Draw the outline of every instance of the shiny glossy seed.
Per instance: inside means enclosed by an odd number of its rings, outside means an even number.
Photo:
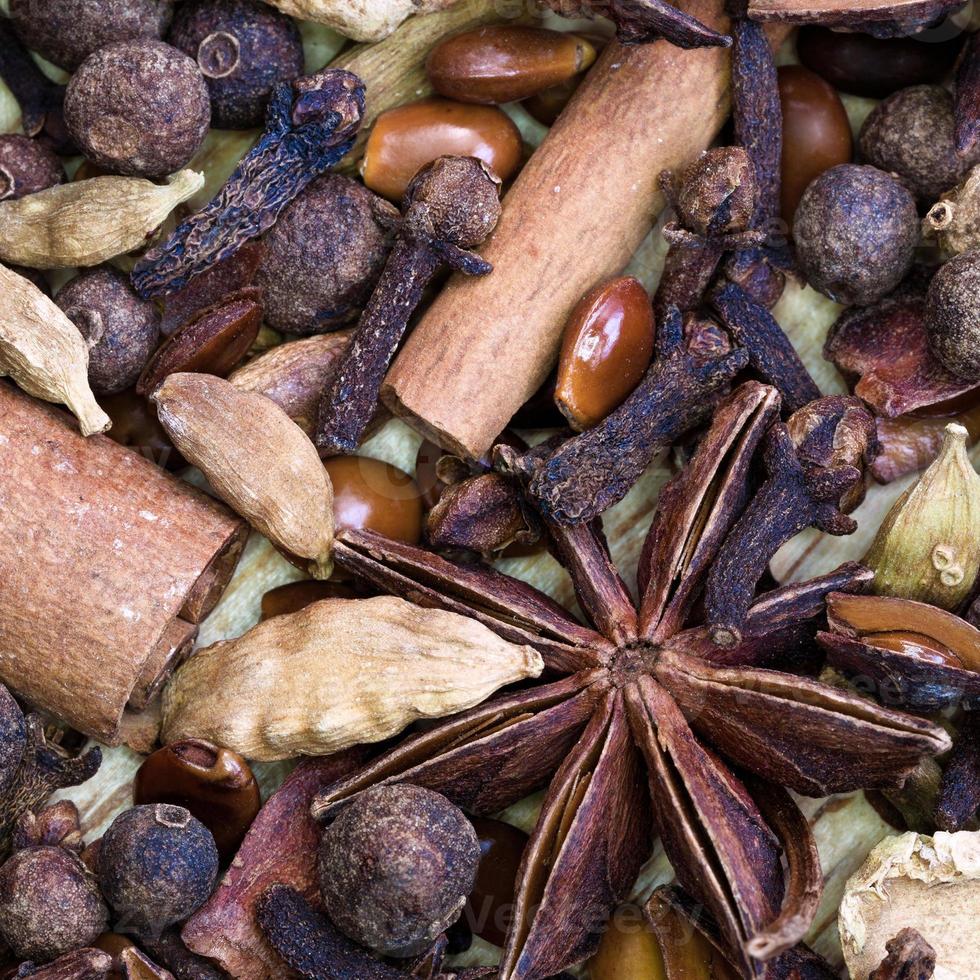
[[[519,829],[502,821],[485,818],[471,818],[479,842],[480,859],[474,888],[469,898],[463,917],[475,934],[494,945],[503,945],[512,914],[517,876],[523,852],[528,841],[528,835]]]
[[[248,763],[237,753],[199,739],[186,739],[166,746],[149,755],[136,773],[133,792],[134,804],[164,803],[184,807],[213,833],[222,861],[231,860],[258,812],[261,803],[258,785]]]
[[[183,458],[173,445],[159,421],[154,409],[147,400],[131,389],[115,395],[105,396],[98,401],[112,421],[112,426],[108,433],[109,438],[139,453],[161,468],[175,470],[187,465]]]
[[[261,621],[280,615],[294,613],[320,600],[330,598],[356,598],[362,593],[343,582],[333,581],[303,580],[282,585],[267,592],[261,598]]]
[[[848,93],[877,98],[883,98],[900,89],[913,85],[939,82],[952,66],[962,45],[962,35],[938,43],[926,31],[921,39],[911,37],[888,39],[878,39],[866,34],[840,32],[817,26],[805,26],[800,29],[797,41],[797,52],[803,65],[818,74],[836,88]]]
[[[598,950],[588,964],[588,975],[591,980],[668,980],[663,956],[658,942],[643,919],[641,910],[634,907],[627,907],[616,910],[604,934]],[[692,980],[702,975],[691,973]]]
[[[907,631],[897,630],[872,634],[864,639],[875,647],[904,654],[924,662],[944,666],[963,668],[963,662],[949,647],[937,640],[923,634]]]
[[[422,528],[422,505],[419,487],[409,474],[383,461],[361,456],[347,456],[328,459],[324,464],[333,485],[335,522],[337,529],[369,529],[394,539],[414,543],[420,541]]]
[[[437,467],[439,460],[445,455],[445,451],[437,444],[429,440],[423,440],[419,447],[416,457],[415,479],[420,491],[423,505],[427,510],[432,508],[439,500],[446,485],[439,477]]]
[[[636,278],[624,277],[611,280],[593,288],[576,304],[565,327],[557,375],[555,401],[574,429],[581,431],[594,425],[616,408],[638,384],[650,363],[654,344],[654,323],[650,297]]]
[[[497,107],[467,104],[434,97],[395,108],[379,115],[368,139],[362,164],[362,177],[368,188],[399,203],[410,180],[421,167],[444,155],[476,156],[487,164],[501,180],[508,180],[516,171],[522,159],[522,144],[520,132],[510,118]]]
[[[520,25],[493,25],[461,33],[446,39],[436,46],[429,55],[426,70],[435,91],[445,97],[471,103],[498,104],[524,99],[568,80],[587,69],[595,60],[596,50],[587,40],[569,33]]]
[[[521,104],[534,119],[545,126],[552,126],[556,121],[575,93],[582,79],[581,74],[557,85],[549,88],[531,97]]]
[[[783,142],[781,176],[781,212],[784,219],[791,225],[799,201],[810,182],[830,167],[850,162],[853,150],[851,129],[845,109],[835,89],[811,70],[798,66],[784,66],[778,69],[778,80],[783,119]]]

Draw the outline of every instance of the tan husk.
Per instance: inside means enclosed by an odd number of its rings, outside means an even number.
[[[285,552],[307,561],[308,570],[315,578],[327,578],[332,570],[333,518],[333,496],[330,480],[309,437],[272,401],[259,393],[241,391],[223,379],[204,374],[178,373],[168,376],[152,395],[161,422],[183,457],[200,468],[220,498]]]
[[[167,184],[159,185],[142,178],[115,176],[104,176],[58,185],[18,199],[0,203],[0,261],[40,269],[95,265],[141,246],[177,205],[186,200],[204,184],[204,176],[186,168],[169,177]]]
[[[943,444],[937,458],[922,475],[896,502],[883,521],[863,563],[876,572],[872,588],[876,594],[910,599],[953,610],[971,593],[980,565],[980,481],[966,453],[967,430],[956,422],[946,426]]]
[[[413,14],[436,10],[453,5],[457,0],[364,0],[353,4],[348,0],[269,0],[270,4],[286,14],[297,18],[323,24],[352,39],[362,41],[376,41],[388,36],[407,18]]]
[[[848,880],[839,911],[838,922],[845,960],[852,977],[867,977],[885,955],[885,943],[905,927],[914,927],[937,952],[936,979],[942,980],[975,976],[980,952],[980,932],[976,928],[976,911],[980,904],[980,835],[974,832],[938,833],[931,837],[911,833],[886,838],[873,849],[861,869]]]
[[[445,716],[478,704],[499,687],[540,674],[544,664],[536,650],[506,642],[480,623],[447,611],[421,608],[396,597],[386,596],[359,600],[327,599],[296,613],[275,617],[256,626],[237,639],[217,643],[197,653],[175,674],[164,694],[163,738],[166,743],[190,736],[204,738],[234,750],[251,759],[264,761],[331,753],[355,744],[375,742],[396,734],[416,719]]]
[[[98,405],[88,383],[88,346],[79,331],[54,302],[26,278],[0,264],[0,292],[4,296],[0,317],[0,376],[8,376],[30,395],[47,401],[66,405],[78,419],[82,434],[87,436],[110,429],[111,420]]]

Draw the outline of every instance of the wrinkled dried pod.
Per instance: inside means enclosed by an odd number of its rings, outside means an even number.
[[[292,80],[303,72],[303,48],[299,30],[291,19],[255,0],[193,0],[179,4],[167,41],[195,60],[203,75],[210,95],[212,126],[219,129],[244,129],[261,126],[273,87],[279,82]]]
[[[56,65],[68,71],[75,70],[90,53],[111,43],[138,37],[161,39],[170,21],[172,12],[172,0],[128,0],[124,3],[103,0],[9,0],[10,17],[18,34],[26,45]]]
[[[278,406],[260,394],[240,391],[228,382],[211,375],[181,373],[169,375],[152,395],[161,422],[182,456],[200,468],[220,497],[282,550],[305,561],[310,572],[316,578],[328,578],[332,567],[333,519],[331,486],[312,442]]]
[[[64,107],[67,128],[88,160],[110,172],[133,176],[161,178],[185,166],[202,144],[210,123],[210,102],[202,74],[194,61],[178,49],[159,41],[142,39],[113,43],[97,50],[85,60],[67,85]]]
[[[249,361],[230,375],[228,379],[238,389],[262,394],[274,401],[306,434],[311,434],[315,424],[318,404],[324,389],[353,332],[349,329],[290,341],[276,346]]]
[[[934,239],[944,256],[948,258],[980,246],[980,167],[975,167],[958,187],[943,194],[941,199],[931,207],[923,222],[923,234]]]
[[[480,852],[475,830],[460,810],[437,792],[409,785],[375,787],[358,796],[324,832],[319,849],[319,880],[326,911],[336,926],[354,940],[386,956],[405,957],[423,953],[440,934],[457,920],[474,885]]]
[[[57,155],[41,143],[26,136],[15,134],[0,135],[0,200],[16,199],[45,189],[60,183],[65,179],[64,167]]]
[[[78,418],[82,434],[86,436],[107,430],[112,423],[96,402],[88,382],[88,348],[79,331],[54,303],[25,278],[0,265],[0,291],[4,296],[4,309],[0,316],[0,376],[8,376],[30,395],[48,401],[65,404]]]
[[[247,758],[262,761],[331,753],[358,743],[376,742],[399,732],[416,719],[449,715],[481,702],[497,688],[540,673],[543,665],[536,651],[506,642],[475,621],[442,610],[424,610],[392,596],[360,600],[326,599],[293,614],[273,617],[239,637],[201,650],[177,671],[163,694],[163,738],[166,743],[188,737],[204,738],[237,751]]]
[[[919,221],[914,200],[910,192],[889,174],[870,166],[845,164],[830,168],[812,182],[802,196],[794,218],[793,234],[800,266],[809,284],[832,299],[845,304],[868,305],[894,289],[910,270],[919,236]]]
[[[0,869],[0,936],[19,958],[46,962],[80,946],[88,945],[108,927],[108,911],[94,879],[76,855],[66,849],[55,846],[38,846],[18,851]]]
[[[838,918],[845,961],[852,977],[869,977],[887,954],[886,944],[904,928],[913,927],[936,952],[936,977],[974,977],[980,952],[980,934],[975,927],[975,911],[980,901],[980,834],[965,832],[950,834],[939,831],[932,837],[909,833],[886,838],[872,850],[862,867],[847,881]]]
[[[183,807],[166,804],[134,806],[118,815],[102,838],[98,862],[99,884],[119,920],[131,928],[157,935],[166,927],[187,917],[209,897],[216,883],[218,870],[218,854],[212,834]]]
[[[980,479],[966,453],[967,430],[961,424],[947,424],[941,453],[919,480],[900,497],[886,516],[870,549],[862,561],[876,573],[872,588],[878,594],[913,599],[953,611],[971,593],[980,567],[980,549],[976,546],[980,533]]]
[[[957,256],[944,264],[930,282],[926,300],[925,321],[930,351],[949,372],[966,381],[980,381],[980,249],[975,249]]]
[[[0,261],[41,269],[92,266],[142,246],[176,206],[195,194],[204,184],[203,174],[189,170],[183,170],[171,176],[166,184],[159,185],[140,178],[104,176],[52,187],[16,201],[0,202]]]
[[[362,185],[346,177],[330,174],[317,179],[286,208],[264,239],[265,251],[255,279],[264,292],[266,320],[271,327],[293,335],[325,332],[355,320],[367,302],[383,268],[390,247],[385,230],[374,215],[379,198]]]
[[[878,104],[866,119],[857,140],[863,161],[898,177],[909,189],[920,204],[928,204],[959,182],[973,164],[980,162],[980,148],[965,156],[958,155],[954,144],[953,125],[953,98],[946,89],[938,85],[921,85],[902,89]]]
[[[159,336],[160,314],[155,304],[139,298],[126,275],[109,266],[83,272],[60,289],[54,298],[57,304],[77,327],[89,345],[88,379],[93,391],[98,395],[119,393],[133,385],[156,346]]]

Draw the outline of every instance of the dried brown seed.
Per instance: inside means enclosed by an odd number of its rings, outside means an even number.
[[[16,199],[61,183],[66,178],[63,166],[56,154],[41,143],[26,136],[14,134],[0,135],[0,200]]]
[[[64,404],[77,416],[83,436],[106,431],[112,423],[96,402],[88,383],[88,348],[79,331],[54,303],[25,278],[0,265],[0,285],[5,298],[5,311],[0,317],[0,376],[8,376],[29,394],[47,401]]]
[[[210,375],[181,373],[169,375],[153,394],[160,420],[182,455],[201,469],[220,497],[286,553],[305,560],[313,577],[326,578],[331,573],[333,533],[332,494],[329,480],[311,441],[275,403],[260,394],[238,390],[231,383]]]
[[[428,77],[438,95],[464,102],[498,104],[526,99],[544,90],[567,81],[587,69],[595,60],[596,50],[586,39],[569,33],[515,24],[499,24],[479,28],[451,36],[434,47],[425,65]]]
[[[159,337],[160,314],[155,304],[139,298],[126,276],[110,265],[83,272],[60,289],[54,300],[79,330],[89,345],[88,379],[93,391],[98,395],[118,393],[132,386],[156,347]]]
[[[171,176],[166,184],[159,185],[140,178],[106,176],[52,187],[16,201],[0,202],[0,261],[41,269],[92,266],[142,246],[176,206],[195,194],[204,184],[203,174],[183,169]]]
[[[324,831],[319,850],[319,881],[326,912],[339,929],[356,941],[384,955],[403,958],[423,953],[459,916],[474,885],[480,852],[476,834],[463,812],[438,793],[417,786],[399,785],[372,788],[353,801]]]
[[[520,132],[508,116],[496,107],[464,104],[444,99],[432,98],[398,107],[379,116],[367,141],[361,171],[364,182],[368,187],[392,201],[400,201],[413,177],[422,167],[443,156],[474,156],[480,159],[504,182],[513,175],[521,163],[522,143]]]
[[[122,445],[130,447],[159,467],[175,471],[188,465],[175,448],[159,421],[154,406],[131,389],[115,395],[107,396],[101,402],[112,423],[108,437]]]
[[[943,193],[942,197],[930,209],[923,222],[923,232],[937,242],[944,256],[948,258],[980,246],[980,166],[973,168],[960,185]]]
[[[390,246],[384,229],[374,214],[379,199],[360,183],[339,175],[327,174],[312,183],[290,203],[264,238],[265,250],[254,281],[263,288],[266,322],[275,329],[292,334],[321,333],[355,320],[365,305],[382,270]]]
[[[10,16],[18,34],[28,46],[56,65],[69,71],[75,70],[90,53],[111,43],[138,37],[161,39],[170,21],[172,12],[172,0],[128,0],[124,5],[108,0],[47,0],[40,4],[33,0],[9,0]]]
[[[949,372],[965,381],[980,381],[980,292],[980,249],[975,249],[956,256],[941,267],[930,283],[926,299],[925,321],[930,351]]]
[[[163,739],[167,742],[186,737],[206,738],[258,761],[290,758],[298,754],[321,755],[360,743],[376,742],[397,733],[417,718],[444,716],[478,703],[499,687],[540,673],[543,665],[537,652],[502,641],[481,624],[442,610],[422,610],[398,598],[380,597],[360,600],[331,599],[318,602],[294,614],[273,617],[234,640],[221,642],[202,650],[177,671],[164,693]]]
[[[111,43],[88,56],[69,81],[63,108],[68,129],[86,157],[109,172],[160,179],[186,165],[203,142],[210,122],[210,103],[204,79],[196,63],[182,52],[160,41],[141,39]]]

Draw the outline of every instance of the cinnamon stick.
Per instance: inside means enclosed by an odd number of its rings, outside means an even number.
[[[171,672],[190,653],[199,622],[217,602],[233,571],[248,531],[245,523],[221,504],[153,465],[139,454],[102,436],[83,438],[65,413],[31,398],[6,382],[0,382],[0,576],[4,595],[0,607],[0,681],[32,705],[45,710],[84,733],[111,745],[127,739],[125,720],[148,707]]]
[[[664,168],[679,172],[714,138],[728,114],[730,54],[723,48],[682,50],[662,42],[632,47],[611,43],[505,198],[502,217],[492,238],[480,251],[495,271],[480,281],[455,276],[414,330],[389,374],[382,394],[388,407],[451,452],[477,458],[484,454],[515,412],[540,386],[556,359],[564,322],[577,300],[596,283],[621,271],[665,204],[657,179]],[[686,0],[678,6],[713,28],[727,30],[721,0]],[[773,41],[785,36],[786,28],[775,29]]]

